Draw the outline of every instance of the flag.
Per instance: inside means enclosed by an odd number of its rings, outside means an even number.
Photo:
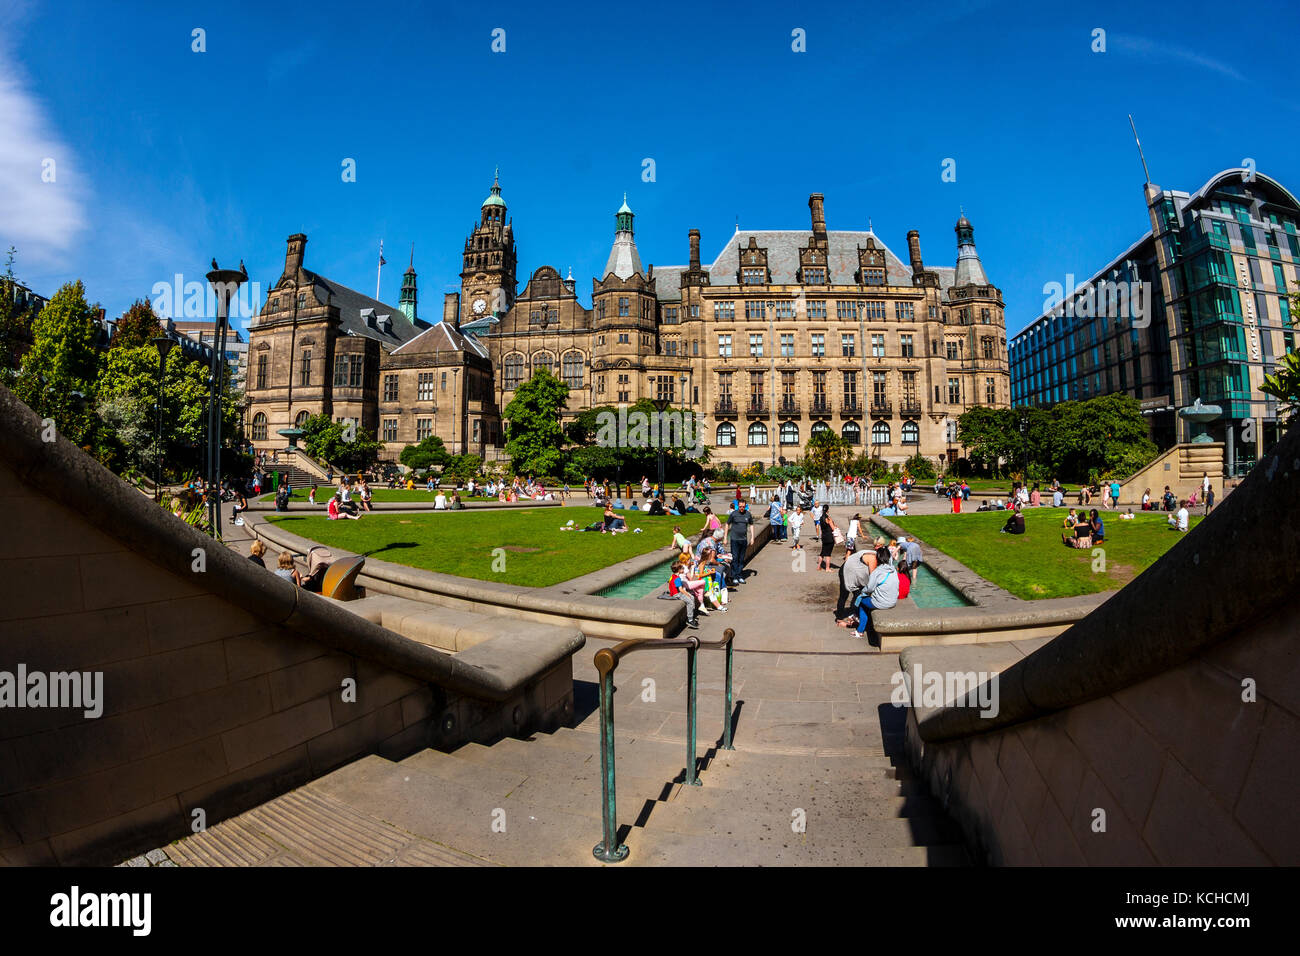
[[[381,241],[379,257],[379,264],[381,267],[386,264],[386,260],[383,256],[382,250],[383,246],[382,239]]]

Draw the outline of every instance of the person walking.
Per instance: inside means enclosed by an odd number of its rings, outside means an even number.
[[[821,516],[820,529],[821,546],[818,570],[831,571],[831,557],[835,543],[835,537],[836,527],[828,511],[826,509]]]
[[[785,541],[785,513],[779,497],[773,497],[768,510],[768,516],[772,531],[773,540],[780,541]]]
[[[793,512],[789,516],[789,521],[790,535],[793,540],[792,551],[802,551],[803,549],[799,541],[802,527],[805,517],[802,506],[796,505]]]
[[[748,536],[753,517],[743,499],[729,517],[728,530],[732,559],[732,574],[737,585],[745,582],[744,567],[748,542]]]

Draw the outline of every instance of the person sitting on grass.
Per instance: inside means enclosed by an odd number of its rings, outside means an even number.
[[[330,500],[328,507],[328,520],[337,520],[343,518],[359,520],[360,515],[344,509],[342,503],[341,494],[337,492]]]
[[[1075,523],[1071,531],[1062,534],[1063,542],[1069,547],[1081,549],[1092,548],[1092,527],[1085,514],[1081,513],[1075,519]]]
[[[653,497],[647,510],[648,514],[652,516],[664,516],[666,513],[662,499],[658,497]]]
[[[1072,531],[1078,522],[1077,513],[1075,508],[1070,508],[1067,515],[1062,524],[1063,527]]]
[[[447,500],[445,495],[440,489],[435,497],[434,510],[445,510],[447,506]]]
[[[1090,513],[1091,518],[1090,523],[1092,533],[1091,537],[1094,544],[1100,544],[1105,540],[1104,529],[1104,524],[1096,509],[1092,509]]]
[[[1017,507],[1002,528],[1000,533],[1006,533],[1016,535],[1023,535],[1025,532],[1025,520],[1023,512]]]
[[[1189,513],[1188,508],[1189,502],[1186,500],[1182,500],[1179,509],[1175,514],[1171,514],[1168,519],[1168,526],[1181,532],[1185,532],[1189,530]]]
[[[1119,516],[1121,520],[1131,520],[1135,517],[1132,511],[1132,508],[1130,507],[1127,512]]]
[[[624,519],[614,514],[614,510],[607,505],[604,511],[602,533],[615,533],[626,532],[627,528]]]
[[[459,493],[453,493],[453,494],[449,508],[451,510],[463,510],[464,506]]]

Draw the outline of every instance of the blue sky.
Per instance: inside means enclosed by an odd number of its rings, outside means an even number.
[[[264,290],[280,276],[287,235],[306,232],[308,268],[362,291],[373,292],[379,239],[386,241],[382,298],[394,304],[412,241],[424,318],[437,319],[443,292],[456,288],[462,246],[498,164],[518,243],[520,283],[541,264],[573,270],[584,302],[612,241],[614,212],[627,191],[643,262],[677,265],[687,258],[687,229],[701,229],[703,259],[712,261],[739,221],[742,229],[808,228],[807,195],[824,192],[830,229],[874,229],[905,260],[907,230],[918,228],[927,264],[952,266],[959,206],[971,218],[987,273],[1003,290],[1013,334],[1042,312],[1044,283],[1091,275],[1146,230],[1141,168],[1126,118],[1133,112],[1155,183],[1192,192],[1218,171],[1252,157],[1260,170],[1300,193],[1300,107],[1296,95],[1294,40],[1300,21],[1295,4],[1255,4],[1244,17],[1219,4],[1104,4],[1085,11],[1061,4],[979,2],[859,4],[723,3],[591,5],[375,3],[7,3],[0,22],[0,247],[17,246],[16,274],[44,295],[75,277],[114,315],[176,274],[200,281],[212,257],[232,266],[242,257]],[[341,179],[344,158],[357,161],[356,183]],[[505,53],[490,50],[495,28],[505,29]],[[41,182],[43,160],[55,159],[55,182]],[[195,28],[206,30],[206,53],[192,51]],[[940,179],[947,158],[956,160],[956,182]],[[792,51],[794,29],[805,31],[806,53]],[[1106,30],[1106,52],[1091,51],[1097,28]],[[645,158],[655,162],[655,182],[641,178]]]

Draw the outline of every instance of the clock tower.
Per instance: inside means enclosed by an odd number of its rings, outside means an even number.
[[[480,221],[466,241],[463,253],[461,323],[469,323],[503,317],[514,303],[516,292],[515,285],[516,253],[511,222],[507,218],[507,206],[502,198],[498,175],[494,179],[489,196],[481,204]]]

